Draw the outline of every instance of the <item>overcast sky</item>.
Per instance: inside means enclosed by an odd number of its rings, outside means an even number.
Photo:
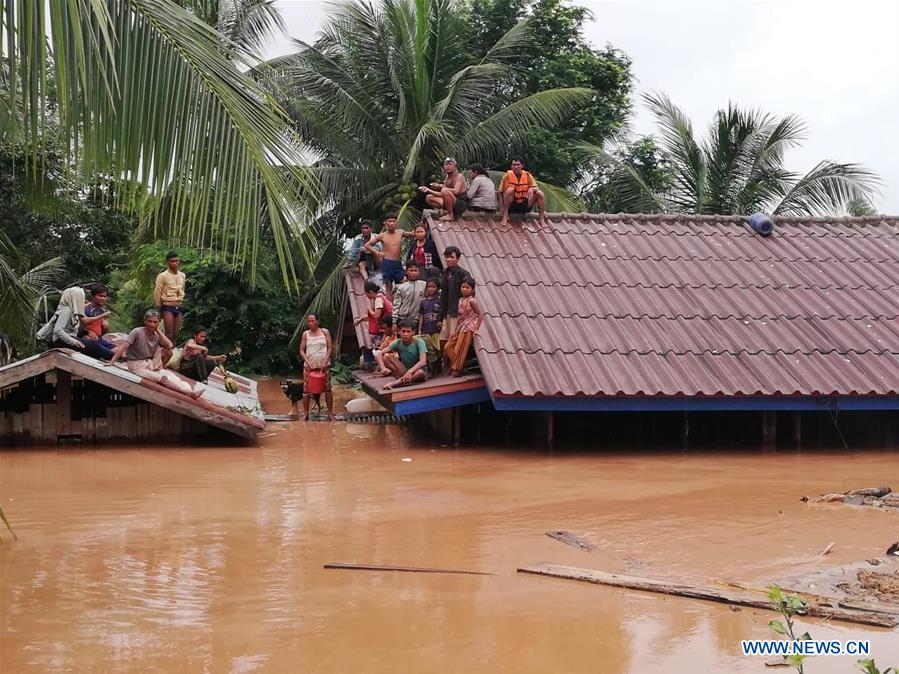
[[[797,113],[808,124],[808,137],[803,146],[786,155],[789,169],[806,171],[821,159],[862,163],[880,176],[884,184],[874,201],[878,211],[899,215],[899,51],[896,47],[899,5],[895,0],[839,2],[771,2],[593,1],[577,2],[590,8],[595,18],[586,28],[587,39],[598,47],[610,44],[632,57],[637,92],[663,91],[692,118],[695,130],[704,130],[715,111],[729,101],[779,114]],[[317,0],[277,0],[291,37],[310,42],[328,15],[328,3]],[[632,127],[635,133],[652,133],[653,121],[637,97]],[[293,51],[287,36],[271,46],[269,57]]]

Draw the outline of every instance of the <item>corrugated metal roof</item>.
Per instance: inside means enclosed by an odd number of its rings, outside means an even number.
[[[663,396],[896,395],[899,385],[899,218],[777,218],[775,234],[765,239],[754,232],[741,217],[717,216],[552,214],[543,228],[532,218],[501,227],[497,218],[429,222],[437,246],[458,245],[463,251],[462,265],[478,280],[477,296],[487,318],[475,343],[483,373],[494,396]]]
[[[369,302],[365,294],[364,289],[365,281],[359,272],[349,269],[344,272],[344,279],[350,305],[350,313],[354,319],[365,315],[369,308]],[[366,320],[354,326],[357,341],[360,347],[365,348],[371,348],[371,340],[369,334]]]

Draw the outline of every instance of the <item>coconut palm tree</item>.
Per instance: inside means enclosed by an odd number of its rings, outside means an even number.
[[[283,34],[285,27],[283,18],[274,0],[180,0],[179,4],[190,10],[224,37],[224,43],[246,56],[254,57],[261,53],[268,39],[277,34]]]
[[[287,118],[264,88],[241,70],[255,63],[246,55],[273,21],[233,12],[229,37],[218,33],[199,16],[169,0],[0,0],[0,41],[4,46],[3,67],[0,71],[0,141],[20,143],[31,150],[30,169],[39,173],[43,154],[58,130],[63,139],[62,150],[71,179],[83,185],[105,180],[115,184],[114,197],[119,206],[138,211],[158,223],[162,212],[179,236],[192,244],[211,245],[229,252],[236,266],[253,265],[261,227],[270,227],[286,280],[295,272],[289,245],[315,207],[317,182],[302,165],[299,143]],[[262,14],[270,8],[264,3],[218,0],[216,7],[251,7]]]
[[[300,43],[298,53],[268,63],[282,101],[294,117],[301,136],[319,155],[317,167],[327,194],[347,213],[380,210],[384,200],[411,183],[422,183],[439,171],[444,156],[454,156],[462,166],[471,161],[490,162],[508,157],[516,132],[533,126],[552,125],[591,95],[587,89],[559,89],[544,91],[519,100],[504,100],[498,85],[514,58],[530,43],[524,22],[503,35],[483,58],[476,58],[468,48],[467,29],[454,0],[385,0],[381,3],[351,0],[338,5],[314,44]],[[556,198],[564,198],[564,192],[551,190]]]
[[[632,167],[619,164],[615,184],[623,210],[634,212],[675,212],[705,214],[746,214],[760,211],[780,215],[817,215],[843,212],[852,201],[867,202],[879,182],[875,175],[858,164],[821,161],[804,176],[785,168],[785,152],[805,138],[806,126],[796,115],[789,115],[779,119],[757,110],[744,110],[732,105],[717,112],[705,138],[696,140],[690,119],[663,94],[649,94],[643,97],[658,122],[660,144],[671,170],[671,182],[663,193],[653,190]],[[606,152],[593,147],[594,153],[610,158]]]
[[[524,22],[507,31],[480,59],[469,49],[467,29],[455,0],[386,0],[378,3],[356,0],[339,4],[313,44],[298,42],[298,53],[270,61],[262,72],[274,83],[279,99],[294,118],[300,136],[317,154],[315,170],[328,197],[329,214],[323,220],[345,226],[359,216],[375,217],[390,209],[417,216],[415,186],[438,178],[444,156],[455,157],[461,167],[475,160],[488,165],[506,159],[513,150],[516,134],[529,127],[553,125],[592,95],[590,89],[550,89],[518,100],[505,100],[500,84],[515,58],[531,43]],[[338,267],[320,267],[319,281],[325,290],[313,310],[332,305],[340,290]],[[551,210],[573,210],[577,200],[564,190],[542,183]],[[341,246],[344,232],[333,231],[332,246]]]

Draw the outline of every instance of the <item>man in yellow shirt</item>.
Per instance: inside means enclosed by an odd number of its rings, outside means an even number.
[[[184,273],[179,270],[180,260],[177,252],[171,251],[166,256],[167,266],[166,270],[157,275],[154,293],[154,303],[162,316],[165,334],[172,343],[176,345],[177,335],[181,325],[185,292],[186,277]]]
[[[524,170],[523,163],[520,159],[513,159],[511,163],[511,170],[507,171],[501,181],[499,190],[502,198],[502,226],[508,225],[509,213],[526,214],[537,204],[539,211],[539,222],[542,226],[546,226],[545,213],[546,202],[544,193],[538,189],[536,182],[531,174]]]

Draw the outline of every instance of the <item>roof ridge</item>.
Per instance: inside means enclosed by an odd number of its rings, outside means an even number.
[[[735,215],[731,214],[654,213],[628,213],[546,212],[547,220],[558,219],[573,219],[603,221],[619,221],[624,219],[636,221],[669,221],[690,220],[702,222],[722,222],[747,223],[752,214]],[[889,215],[881,214],[866,216],[810,216],[767,214],[776,224],[785,223],[815,223],[860,224],[858,225],[892,223],[899,224],[899,215]],[[466,215],[451,221],[441,221],[429,213],[427,219],[436,223],[453,223],[461,221],[491,221],[499,219],[501,215],[497,214]]]
[[[734,262],[738,261],[757,262],[841,262],[850,263],[859,262],[894,263],[899,264],[899,258],[886,257],[879,259],[858,256],[851,258],[840,258],[833,256],[823,258],[813,257],[778,257],[774,256],[764,257],[729,257],[708,255],[704,256],[694,256],[680,255],[673,257],[666,255],[657,256],[651,255],[622,255],[598,256],[591,254],[583,255],[554,253],[550,255],[510,254],[501,254],[494,252],[485,254],[477,251],[468,254],[469,257],[521,260],[522,259],[540,259],[591,260],[595,261],[610,260],[637,261],[666,261],[670,262],[687,261],[725,261]]]
[[[679,351],[673,349],[650,349],[646,350],[632,349],[624,350],[615,348],[611,349],[598,349],[585,350],[581,348],[567,350],[560,348],[548,350],[541,347],[529,350],[522,348],[511,349],[504,347],[489,349],[482,345],[483,337],[477,347],[477,351],[489,354],[505,353],[510,355],[521,353],[528,355],[541,354],[547,355],[562,354],[569,355],[578,353],[585,356],[596,355],[620,355],[624,356],[635,355],[657,355],[661,356],[676,355],[711,356],[730,355],[734,356],[747,355],[783,355],[787,356],[798,355],[810,356],[819,355],[859,356],[864,355],[891,356],[899,356],[899,351],[884,349],[879,350],[873,349],[858,350],[854,349],[839,350],[835,348],[829,349],[821,349],[817,348],[806,351],[797,348],[792,350],[778,349],[773,350],[761,349],[722,349],[718,350],[710,349],[690,349]]]
[[[524,317],[530,319],[540,317],[549,319],[554,318],[584,318],[614,319],[631,318],[635,320],[710,320],[714,319],[725,320],[760,320],[764,319],[773,321],[781,319],[787,320],[848,321],[868,321],[883,322],[894,320],[899,317],[899,313],[889,316],[863,316],[833,315],[823,316],[818,314],[804,315],[799,314],[793,315],[782,314],[774,315],[763,314],[758,316],[748,314],[706,315],[694,314],[690,315],[680,314],[671,315],[665,314],[657,314],[653,315],[644,313],[638,315],[627,313],[618,314],[609,312],[603,314],[595,312],[588,314],[573,313],[569,314],[563,314],[558,311],[552,314],[548,314],[542,311],[532,313],[520,312],[514,313],[506,311],[495,313],[488,310],[483,312],[486,316],[515,318]]]
[[[517,282],[507,281],[496,282],[489,280],[478,280],[479,286],[507,286],[518,287],[525,286],[529,287],[536,286],[558,286],[564,288],[576,287],[613,288],[667,289],[672,288],[709,289],[771,289],[838,290],[857,290],[861,289],[874,290],[899,290],[899,283],[888,286],[875,286],[862,284],[850,286],[845,285],[839,286],[831,284],[825,285],[796,285],[784,284],[742,285],[738,283],[696,284],[687,283],[649,284],[638,283],[634,284],[616,284],[605,282],[598,284],[593,282],[579,283],[575,281],[568,283],[555,282],[550,284],[539,281],[533,283],[528,280]]]

